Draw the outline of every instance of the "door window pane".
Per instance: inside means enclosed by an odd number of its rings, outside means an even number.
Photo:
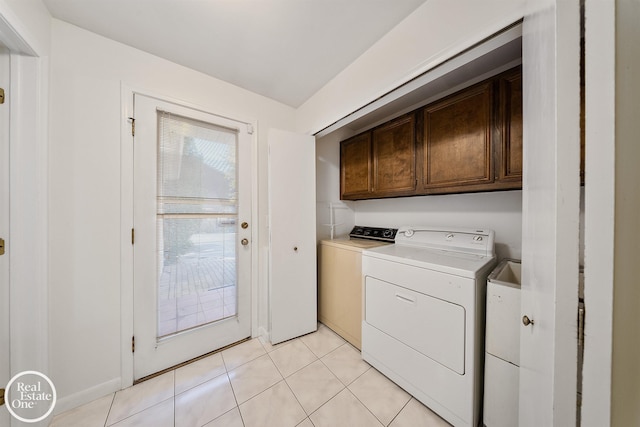
[[[159,136],[158,147],[157,232],[158,258],[158,338],[237,315],[236,287],[237,275],[236,265],[237,205],[237,136],[236,131],[158,111]]]

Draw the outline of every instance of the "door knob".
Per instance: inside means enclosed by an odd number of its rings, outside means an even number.
[[[534,325],[534,320],[529,318],[527,315],[524,315],[522,319],[522,323],[526,326],[531,325],[529,324]]]
[[[243,238],[241,241],[241,244],[244,246],[248,245],[249,242],[247,238]]]
[[[242,222],[241,224],[241,228],[243,229],[247,229],[248,227],[248,223],[246,222]]]

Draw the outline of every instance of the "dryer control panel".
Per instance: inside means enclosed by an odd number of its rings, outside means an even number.
[[[398,230],[395,242],[398,244],[410,245],[429,248],[445,250],[455,252],[470,253],[485,256],[494,256],[494,231],[483,229],[453,228],[430,227],[418,226],[403,226]]]

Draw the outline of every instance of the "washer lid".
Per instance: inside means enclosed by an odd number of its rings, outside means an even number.
[[[342,237],[343,238],[328,239],[320,241],[322,245],[338,247],[344,249],[357,251],[362,253],[362,250],[391,244],[390,242],[386,242],[374,240],[358,239],[353,239]]]
[[[363,251],[363,257],[369,257],[373,262],[377,259],[381,259],[436,271],[438,271],[463,277],[476,278],[481,271],[489,266],[492,266],[495,260],[495,256],[486,256],[470,253],[450,251],[425,247],[406,245],[401,245],[397,244],[368,249]]]

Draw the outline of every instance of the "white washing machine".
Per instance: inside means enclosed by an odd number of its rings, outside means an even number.
[[[380,371],[454,426],[479,426],[482,388],[485,297],[487,276],[495,264],[494,245],[494,234],[493,230],[407,226],[399,228],[394,244],[363,251],[363,274],[365,278],[365,297],[362,346],[362,358]]]

